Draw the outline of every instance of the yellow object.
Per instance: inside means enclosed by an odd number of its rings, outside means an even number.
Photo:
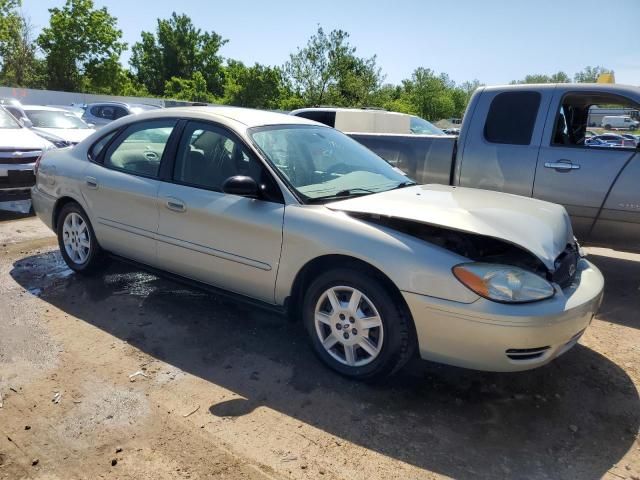
[[[614,73],[601,73],[597,79],[596,83],[607,83],[611,84],[615,83],[615,80]]]

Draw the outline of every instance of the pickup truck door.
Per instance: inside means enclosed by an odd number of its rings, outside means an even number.
[[[564,205],[571,217],[575,235],[579,240],[588,241],[595,223],[614,183],[635,153],[633,149],[609,147],[599,147],[583,145],[563,145],[554,140],[560,122],[564,122],[564,118],[560,111],[561,102],[567,91],[556,91],[547,118],[537,163],[533,193],[533,197]]]

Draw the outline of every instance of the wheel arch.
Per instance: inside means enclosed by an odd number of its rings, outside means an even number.
[[[350,268],[373,276],[380,281],[391,294],[393,298],[401,307],[413,324],[413,319],[410,310],[399,289],[396,285],[386,274],[376,267],[365,261],[351,256],[340,254],[329,254],[317,257],[309,261],[299,270],[294,279],[290,294],[287,298],[285,304],[290,320],[297,321],[301,319],[301,309],[303,296],[308,286],[318,274],[336,268]]]
[[[86,211],[81,202],[76,199],[72,197],[67,195],[68,196],[63,196],[58,199],[57,200],[53,208],[52,215],[52,225],[55,231],[57,228],[60,213],[65,205],[72,203],[76,203],[88,217]]]

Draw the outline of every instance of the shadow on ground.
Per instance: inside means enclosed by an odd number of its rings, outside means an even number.
[[[599,312],[598,318],[624,326],[640,329],[640,261],[636,261],[600,255],[590,254],[587,258],[599,267],[606,279],[604,300]]]
[[[633,445],[640,421],[640,404],[636,388],[626,373],[610,360],[581,345],[548,366],[533,371],[514,374],[495,374],[470,371],[414,360],[400,374],[382,384],[369,385],[348,381],[325,369],[312,354],[301,326],[273,315],[134,270],[123,264],[113,263],[103,276],[88,278],[66,274],[57,252],[28,257],[15,263],[11,273],[14,279],[28,290],[42,288],[41,298],[62,310],[123,340],[156,358],[245,397],[210,405],[209,412],[216,416],[242,416],[263,405],[349,441],[398,460],[451,477],[465,479],[490,478],[600,479]],[[614,291],[607,300],[616,302]]]

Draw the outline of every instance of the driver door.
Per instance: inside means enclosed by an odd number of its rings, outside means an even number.
[[[250,176],[260,185],[264,185],[263,191],[278,188],[262,164],[233,133],[212,123],[192,121],[186,124],[176,155],[171,181],[161,182],[159,194],[158,260],[163,269],[186,277],[267,302],[273,303],[276,276],[280,259],[284,213],[284,207],[279,189],[274,195],[249,198],[225,193],[221,190],[226,179],[238,175]]]

